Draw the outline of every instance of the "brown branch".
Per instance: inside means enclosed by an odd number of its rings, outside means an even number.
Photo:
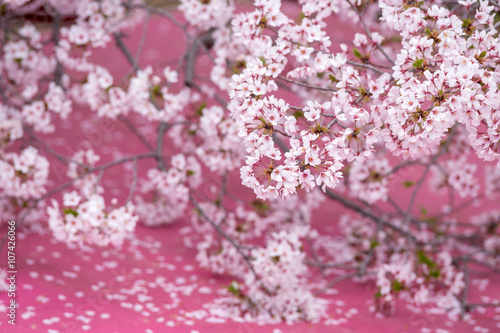
[[[245,254],[242,250],[240,246],[216,223],[209,217],[206,214],[197,201],[193,197],[190,193],[188,197],[197,210],[206,221],[210,223],[217,233],[227,240],[236,250],[242,257],[246,263],[249,268],[256,277],[258,276],[254,269],[254,268],[251,262],[251,257]]]
[[[312,89],[324,91],[335,92],[336,90],[331,88],[327,88],[318,86],[312,85],[305,83],[297,81],[292,80],[280,75],[279,74],[278,78],[289,83],[305,87]]]
[[[134,57],[123,41],[122,35],[119,31],[114,33],[115,42],[118,48],[122,51],[125,56],[127,60],[133,68],[133,69],[136,73],[140,68]]]
[[[347,1],[348,3],[358,16],[362,25],[370,40],[375,44],[377,48],[392,65],[395,65],[395,62],[389,57],[385,51],[379,44],[374,42],[372,36],[371,32],[364,21],[362,15],[356,7],[348,0]]]
[[[332,287],[336,284],[344,280],[346,280],[354,277],[358,275],[358,272],[351,272],[353,273],[348,273],[344,275],[339,276],[330,281],[326,286],[314,292],[314,296],[317,296],[321,294]]]
[[[392,224],[377,216],[370,211],[363,208],[352,201],[336,193],[329,189],[326,189],[325,194],[331,199],[335,200],[341,204],[345,207],[350,209],[370,219],[376,223],[380,223],[381,227],[386,227],[400,234],[405,236],[411,240],[416,243],[417,239],[412,235],[399,227]]]
[[[156,149],[153,146],[146,138],[132,123],[129,119],[121,115],[117,118],[121,121],[126,125],[131,132],[135,134],[148,150],[152,150]]]
[[[74,184],[77,180],[84,178],[86,176],[95,172],[101,172],[111,167],[133,160],[155,157],[157,153],[153,152],[150,152],[126,157],[105,164],[88,169],[83,173],[77,177],[66,182],[54,188],[45,194],[36,199],[32,200],[31,204],[25,209],[19,217],[19,220],[17,224],[18,227],[21,226],[25,219],[40,202],[65,189],[69,187]],[[7,233],[3,238],[0,244],[0,250],[1,250],[7,238]]]
[[[382,75],[383,74],[388,73],[383,71],[382,71],[377,68],[370,65],[347,60],[346,63],[350,64],[351,65],[364,68],[369,69],[376,72],[377,73]]]

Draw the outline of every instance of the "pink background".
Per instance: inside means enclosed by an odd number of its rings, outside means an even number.
[[[16,252],[17,276],[17,320],[15,328],[7,324],[4,306],[9,300],[5,292],[0,295],[0,332],[48,332],[52,330],[63,332],[151,332],[231,332],[272,332],[276,329],[286,332],[385,332],[390,333],[421,332],[426,327],[437,333],[439,328],[454,332],[474,332],[475,325],[486,328],[491,332],[500,332],[500,312],[489,309],[483,313],[475,312],[473,316],[475,323],[453,322],[444,317],[411,312],[405,303],[400,302],[393,316],[382,318],[369,311],[376,290],[373,284],[344,281],[322,297],[330,299],[329,316],[340,323],[336,326],[305,323],[290,326],[285,324],[261,326],[255,324],[231,322],[217,323],[207,322],[207,315],[202,319],[195,319],[207,303],[218,297],[218,290],[225,288],[232,280],[199,269],[194,259],[195,250],[184,247],[180,233],[190,223],[179,220],[175,225],[154,229],[138,226],[133,241],[129,241],[120,249],[111,248],[82,250],[69,248],[53,239],[48,231],[43,234],[17,232]],[[49,136],[45,138],[60,154],[71,155],[83,147],[92,148],[102,156],[100,164],[115,159],[118,152],[125,156],[140,152],[142,144],[120,123],[99,122],[86,108],[77,107],[71,120],[59,122],[62,129],[56,133],[62,140]],[[151,22],[141,65],[175,66],[179,55],[184,51],[183,38],[172,38],[172,34],[182,34],[164,20],[155,20]],[[106,171],[103,182],[108,198],[117,197],[122,201],[126,198],[132,176],[127,167],[118,166]],[[98,62],[108,68],[118,81],[129,67],[121,53],[100,51],[96,53]],[[339,215],[342,210],[338,205],[327,201],[314,215],[314,227],[327,231],[335,230],[331,217]],[[483,292],[471,283],[471,300],[481,302],[481,296],[500,297],[500,284],[497,276],[487,273],[472,273],[472,279],[490,278],[492,284]],[[65,179],[63,166],[55,162],[51,175],[55,185]],[[136,49],[142,28],[138,27],[131,31],[127,42],[132,50]],[[5,267],[7,255],[5,246],[0,253],[0,264]],[[137,120],[146,126],[140,128],[154,136],[154,127]],[[428,197],[426,203],[434,202],[432,209],[440,209],[441,202]],[[230,187],[239,188],[237,172],[231,179]],[[139,166],[143,171],[152,166],[151,162],[140,161]],[[198,64],[201,70],[209,60],[201,58]],[[418,170],[409,171],[408,176],[418,175]],[[351,35],[353,31],[340,31],[345,35]],[[211,184],[207,182],[202,188],[208,189]],[[401,189],[401,197],[408,196]],[[167,326],[172,321],[176,327]]]

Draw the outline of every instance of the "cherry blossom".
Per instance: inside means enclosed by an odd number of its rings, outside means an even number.
[[[500,126],[498,4],[489,1],[423,2],[397,0],[363,1],[337,0],[303,0],[286,6],[279,0],[256,0],[252,5],[238,7],[230,0],[181,0],[176,12],[137,0],[45,1],[8,0],[0,6],[3,41],[0,54],[0,213],[3,221],[15,216],[26,229],[42,232],[47,224],[55,239],[71,246],[120,246],[130,241],[137,222],[153,228],[182,223],[182,243],[193,250],[200,268],[235,279],[210,308],[217,316],[266,323],[331,320],[323,293],[347,278],[363,284],[375,294],[369,303],[380,313],[391,314],[402,300],[412,307],[470,321],[476,308],[483,309],[494,303],[472,303],[468,294],[475,266],[497,273],[500,249],[499,212],[485,207],[497,201],[500,188]],[[173,59],[144,51],[150,43],[169,43],[175,37],[181,52]],[[167,23],[168,34],[150,41],[150,19]],[[99,53],[128,66],[124,74],[98,60]],[[87,139],[75,146],[65,138],[68,128]],[[319,218],[312,212],[321,205],[335,212]],[[142,29],[137,45],[128,41],[128,35]],[[348,28],[341,41],[334,30]],[[43,24],[34,24],[32,17],[48,18]],[[471,218],[469,212],[479,207],[483,213]],[[96,141],[86,130],[98,131]],[[118,149],[111,140],[125,142]]]

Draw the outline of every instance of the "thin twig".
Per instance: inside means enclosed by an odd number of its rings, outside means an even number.
[[[321,294],[327,290],[331,288],[336,284],[344,280],[352,278],[358,275],[358,272],[351,272],[353,273],[348,273],[344,275],[339,276],[330,281],[326,286],[318,290],[313,293],[316,297],[317,296]]]
[[[468,263],[468,259],[471,254],[467,254],[463,264],[464,266],[463,271],[464,269],[464,286],[462,291],[461,306],[461,312],[460,316],[463,321],[465,315],[466,309],[467,299],[469,284],[469,274]]]
[[[137,64],[141,61],[140,60],[145,43],[148,32],[149,27],[150,15],[151,14],[147,13],[146,18],[143,23],[143,29],[135,55],[135,61]]]
[[[236,250],[242,257],[251,271],[252,271],[256,277],[257,275],[251,262],[251,257],[247,255],[242,251],[240,246],[218,225],[209,217],[206,214],[197,201],[193,197],[190,193],[189,198],[192,203],[204,219],[211,224],[213,228],[217,231],[217,233],[227,240]]]
[[[157,134],[156,149],[155,156],[158,163],[158,169],[161,170],[165,170],[165,164],[163,156],[163,142],[164,136],[166,132],[169,127],[167,123],[163,121],[162,120],[158,126]]]
[[[405,236],[414,242],[417,242],[417,239],[413,235],[397,226],[390,223],[381,218],[382,217],[377,216],[368,210],[364,209],[360,206],[348,199],[336,193],[329,189],[326,189],[325,194],[331,199],[335,200],[341,204],[345,207],[350,209],[358,213],[363,216],[367,217],[376,223],[380,223],[382,227],[386,227]]]
[[[381,75],[387,73],[387,72],[382,71],[377,68],[372,66],[368,64],[358,63],[359,62],[349,61],[349,60],[345,62],[351,65],[361,67],[372,70]]]
[[[139,130],[134,126],[130,120],[125,117],[121,115],[117,118],[121,121],[127,126],[129,130],[133,132],[146,147],[148,150],[152,150],[156,149],[153,146]]]
[[[67,165],[70,163],[73,163],[83,168],[89,168],[90,166],[75,160],[67,156],[61,154],[52,149],[46,142],[39,138],[34,134],[32,129],[28,126],[23,126],[24,131],[28,133],[29,137],[33,142],[32,143],[38,147],[44,150],[51,155],[64,164]]]
[[[335,92],[336,90],[331,88],[327,88],[318,86],[312,85],[305,83],[297,81],[292,80],[280,75],[277,77],[287,82],[312,89],[324,91]]]
[[[133,69],[136,73],[140,68],[138,64],[133,56],[130,51],[124,43],[123,40],[122,35],[120,32],[116,32],[112,35],[114,35],[115,41],[118,48],[122,51],[125,56],[127,60],[133,68]]]
[[[134,159],[133,162],[133,178],[129,193],[125,203],[125,205],[126,207],[131,200],[134,194],[136,188],[137,180],[137,176],[138,172],[137,167],[137,159]]]
[[[348,0],[347,1],[348,3],[358,16],[362,25],[370,40],[375,44],[377,48],[392,65],[395,65],[395,62],[389,57],[385,51],[379,44],[374,42],[372,36],[371,32],[364,21],[362,15],[354,5]]]
[[[54,188],[38,198],[33,200],[29,206],[23,211],[19,217],[19,221],[16,221],[17,227],[21,226],[25,219],[40,202],[69,187],[73,185],[77,180],[81,179],[90,174],[96,172],[101,171],[120,164],[136,159],[139,159],[156,157],[156,152],[149,152],[123,158],[98,166],[88,169],[83,173],[77,177],[66,182]],[[7,233],[3,238],[0,244],[0,250],[1,250],[7,238]]]

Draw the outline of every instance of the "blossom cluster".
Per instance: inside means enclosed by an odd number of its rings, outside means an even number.
[[[149,226],[154,226],[170,224],[183,216],[188,205],[190,187],[197,187],[201,180],[201,166],[193,156],[186,157],[180,153],[171,157],[171,166],[166,172],[156,169],[149,169],[147,176],[147,180],[143,183],[140,191],[144,194],[136,198],[137,206],[137,213],[143,223]],[[143,199],[144,195],[152,195],[152,198]]]
[[[379,33],[355,34],[353,53],[361,62],[358,67],[347,57],[348,46],[341,45],[342,53],[327,53],[331,42],[320,26],[326,23],[316,17],[306,17],[298,24],[283,17],[276,2],[253,13],[239,15],[233,23],[234,38],[241,38],[240,27],[247,27],[245,37],[252,38],[253,59],[248,59],[242,73],[233,77],[230,109],[243,137],[249,154],[246,167],[242,168],[242,181],[263,198],[294,193],[297,185],[310,190],[313,183],[333,188],[338,184],[343,163],[373,158],[374,146],[382,142],[393,155],[408,158],[422,158],[436,152],[441,141],[456,123],[464,125],[468,133],[470,145],[475,149],[479,157],[488,161],[497,159],[496,111],[498,107],[498,88],[496,82],[495,61],[498,57],[496,30],[492,25],[492,7],[482,2],[474,20],[464,22],[444,7],[420,5],[407,8],[402,1],[380,2],[382,18],[391,29],[401,33],[402,43],[390,76],[386,72],[374,77],[366,70],[360,71],[384,39]],[[304,107],[290,109],[288,103],[271,94],[277,89],[276,82],[299,80],[297,89],[329,92],[314,97],[327,102],[308,101]],[[275,145],[275,136],[288,140],[290,148],[284,157]],[[476,29],[476,26],[489,26],[487,30]],[[293,64],[287,72],[287,64]],[[457,178],[456,183],[465,181]]]
[[[485,235],[484,237],[483,244],[485,251],[496,254],[500,253],[500,212],[497,210],[493,210],[474,217],[472,220],[473,224],[478,228],[480,233]],[[488,260],[491,261],[493,265],[496,265],[498,261],[498,257],[494,261],[492,257]]]
[[[449,317],[458,317],[461,310],[460,300],[454,296],[461,293],[464,287],[464,273],[456,271],[452,264],[452,259],[449,253],[440,253],[435,256],[435,259],[431,258],[423,251],[419,251],[414,259],[405,258],[405,255],[399,256],[393,256],[394,263],[385,264],[377,271],[377,285],[380,289],[376,297],[380,297],[380,302],[379,306],[384,307],[384,302],[390,303],[394,295],[398,294],[398,296],[408,301],[417,305],[427,305],[434,304],[434,313],[447,313]]]
[[[3,154],[0,160],[0,189],[3,196],[18,198],[25,200],[38,197],[46,192],[46,184],[49,172],[49,162],[44,156],[40,155],[37,149],[33,147],[28,147],[19,153],[9,153]]]
[[[315,299],[304,276],[308,270],[304,262],[305,253],[301,250],[302,244],[299,239],[308,233],[308,228],[297,228],[292,232],[283,231],[272,234],[271,240],[266,244],[266,248],[255,250],[251,253],[254,259],[255,276],[263,277],[257,280],[254,275],[248,274],[244,282],[250,287],[248,291],[252,303],[255,303],[272,317],[278,318],[282,316],[289,322],[294,322],[300,320],[314,321],[319,319],[325,311],[325,303]]]
[[[134,215],[134,205],[130,204],[120,207],[112,209],[106,209],[104,198],[98,194],[94,194],[87,198],[83,198],[75,191],[64,194],[62,208],[56,200],[52,200],[52,205],[47,208],[48,217],[48,223],[56,239],[71,243],[75,243],[81,246],[88,245],[106,246],[110,244],[116,246],[121,245],[126,238],[135,228],[138,217]]]
[[[471,310],[463,296],[468,290],[470,262],[495,269],[500,263],[499,211],[485,211],[472,219],[460,214],[466,208],[496,200],[500,191],[500,44],[497,19],[499,6],[485,0],[419,2],[402,0],[354,1],[299,0],[298,4],[282,4],[280,0],[255,0],[252,9],[236,8],[232,0],[181,0],[176,15],[138,0],[43,1],[9,0],[0,5],[3,41],[0,56],[0,215],[7,220],[15,214],[32,226],[48,217],[48,226],[57,240],[81,245],[121,246],[139,222],[154,228],[187,220],[181,231],[185,244],[195,249],[200,267],[235,279],[220,305],[227,317],[235,315],[264,322],[317,321],[325,315],[328,306],[317,294],[335,283],[312,284],[313,267],[319,268],[325,277],[352,277],[377,291],[374,301],[380,311],[392,309],[397,298],[456,318]],[[85,126],[87,120],[97,124],[107,121],[128,127],[126,141],[135,139],[143,149],[125,153],[109,147],[68,147],[65,155],[55,146],[68,124]],[[185,49],[175,62],[161,55],[158,63],[142,65],[150,16],[166,21],[185,38]],[[312,211],[324,204],[325,197],[339,203],[352,214],[328,216],[338,228],[330,229],[313,219]],[[108,202],[107,169],[121,165],[133,175],[127,192],[112,188],[114,198]],[[114,70],[95,60],[98,48],[129,62],[131,69],[120,78]],[[421,189],[449,200],[437,212],[427,207]],[[135,53],[126,41],[127,33],[142,23],[144,31]],[[354,27],[341,42],[331,30],[344,25]],[[34,13],[47,19],[41,27],[27,19]],[[63,164],[65,172],[57,173],[58,162]]]
[[[231,19],[234,9],[233,0],[204,0],[200,1],[196,0],[181,0],[178,9],[183,12],[184,16],[189,23],[191,27],[199,31],[207,31],[212,28],[219,28]]]

